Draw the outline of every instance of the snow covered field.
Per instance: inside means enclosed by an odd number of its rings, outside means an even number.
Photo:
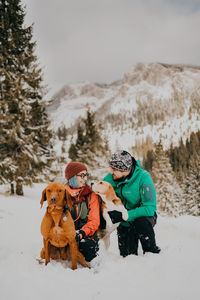
[[[85,269],[81,266],[73,272],[69,267],[71,262],[62,262],[52,261],[46,266],[37,262],[42,246],[42,237],[40,233],[40,224],[45,211],[45,206],[40,210],[40,201],[42,190],[46,186],[37,184],[32,187],[25,187],[25,197],[9,196],[6,192],[5,186],[0,186],[0,300],[36,300],[55,299],[108,300],[128,299],[137,300],[200,300],[200,294],[199,284],[200,274],[200,217],[184,216],[177,218],[159,217],[155,230],[158,244],[163,250],[159,255],[150,253],[143,255],[140,249],[138,256],[120,257],[118,252],[116,235],[114,231],[109,251],[105,251],[102,244],[99,258],[92,263],[92,269]]]

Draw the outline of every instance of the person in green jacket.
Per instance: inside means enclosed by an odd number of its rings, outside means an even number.
[[[103,180],[109,182],[113,187],[118,197],[122,200],[123,204],[127,210],[126,220],[122,218],[122,213],[115,210],[108,212],[113,223],[121,222],[120,223],[117,229],[118,243],[121,256],[125,257],[131,254],[138,255],[138,241],[140,241],[144,253],[148,252],[159,253],[160,249],[156,244],[154,229],[153,228],[156,223],[157,218],[156,209],[156,191],[150,174],[140,166],[140,162],[135,160],[128,151],[121,150],[112,155],[109,162],[110,169],[110,173],[107,174]]]

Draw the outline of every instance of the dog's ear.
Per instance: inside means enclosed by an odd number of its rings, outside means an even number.
[[[117,198],[117,197],[113,188],[111,184],[109,184],[108,189],[107,195],[108,199],[112,200]]]
[[[113,201],[113,202],[116,206],[121,205],[122,205],[122,202],[120,198],[116,197]]]
[[[46,188],[45,188],[42,193],[42,197],[40,203],[41,205],[41,209],[43,205],[43,202],[47,200],[46,195]]]
[[[65,200],[69,208],[70,211],[72,208],[73,203],[72,198],[69,192],[65,189]]]

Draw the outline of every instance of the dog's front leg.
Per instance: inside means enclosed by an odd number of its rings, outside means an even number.
[[[49,250],[50,246],[49,241],[44,239],[44,244],[45,258],[45,265],[47,265],[50,261],[50,255]]]
[[[72,270],[78,269],[77,268],[77,255],[78,247],[75,240],[71,242],[69,242],[69,247],[70,255],[72,262]]]
[[[106,249],[108,249],[110,245],[110,233],[105,233],[107,234],[103,237],[103,241]]]
[[[110,217],[108,213],[108,210],[106,209],[104,209],[103,214],[103,216],[106,222],[106,229],[108,229],[112,227],[113,225],[113,224]]]

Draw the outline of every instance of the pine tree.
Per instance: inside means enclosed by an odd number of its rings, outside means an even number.
[[[89,146],[90,144],[90,149],[92,152],[96,150],[95,149],[102,141],[101,137],[97,128],[97,125],[95,121],[95,113],[92,113],[88,108],[87,113],[87,115],[85,120],[84,120],[86,132],[85,137],[85,141]]]
[[[53,158],[53,148],[51,142],[52,133],[48,129],[49,123],[47,115],[45,111],[45,103],[42,99],[45,93],[45,89],[42,85],[42,72],[37,63],[37,58],[34,54],[36,43],[32,41],[32,26],[24,27],[25,12],[19,0],[6,1],[0,0],[0,103],[1,110],[0,115],[0,183],[11,183],[12,193],[14,190],[14,182],[16,182],[16,190],[17,194],[23,194],[23,184],[30,184],[40,178],[40,174],[46,176]]]
[[[85,133],[84,132],[84,125],[83,123],[79,123],[77,129],[77,142],[76,144],[77,148],[77,152],[80,148],[81,150],[81,148],[87,140],[85,135],[87,134]]]
[[[187,175],[184,180],[184,193],[185,205],[186,209],[185,213],[190,214],[196,216],[200,216],[200,156],[198,156],[198,158],[192,161]]]
[[[155,158],[153,162],[152,170],[151,174],[155,184],[157,194],[158,204],[158,208],[162,211],[170,215],[176,216],[183,213],[183,208],[184,210],[182,195],[182,190],[176,179],[175,175],[172,169],[169,159],[163,149],[161,143],[156,145]]]
[[[108,158],[109,154],[108,140],[100,134],[100,129],[102,132],[102,129],[95,120],[95,113],[88,109],[86,114],[86,118],[82,120],[79,124],[77,128],[77,137],[75,143],[71,143],[69,150],[69,158],[74,161],[80,161],[86,163],[90,168],[94,168],[103,167],[104,161]]]
[[[150,172],[152,169],[153,162],[155,158],[154,159],[154,154],[153,150],[148,150],[147,153],[146,157],[143,162],[144,168],[146,170]]]
[[[60,127],[58,128],[57,133],[59,140],[64,141],[66,141],[67,137],[68,131],[64,124],[63,123],[62,127]]]
[[[79,155],[78,153],[80,149],[82,149],[83,146],[85,142],[85,137],[84,132],[85,128],[84,127],[84,123],[82,122],[80,122],[77,127],[77,134],[76,141],[77,142],[73,143],[73,137],[72,137],[68,153],[69,153],[69,156],[72,161],[76,161],[79,157]]]
[[[178,147],[173,147],[172,143],[168,152],[168,156],[169,156],[173,171],[176,173],[179,178],[183,178],[185,175],[187,171],[187,167],[188,163],[189,155],[187,151],[186,147],[183,142],[182,138],[181,137]]]

